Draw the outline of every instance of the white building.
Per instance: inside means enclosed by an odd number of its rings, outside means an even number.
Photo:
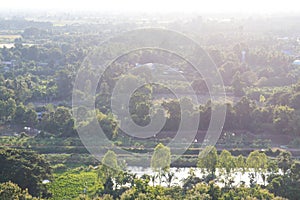
[[[293,65],[298,66],[300,66],[300,60],[294,60],[293,63]]]

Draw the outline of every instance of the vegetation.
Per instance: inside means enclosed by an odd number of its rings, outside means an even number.
[[[118,20],[114,16],[105,18],[74,17],[70,14],[45,19],[33,17],[33,21],[15,17],[0,17],[0,200],[21,199],[112,199],[129,200],[142,199],[195,199],[218,200],[241,199],[300,199],[300,149],[300,66],[293,61],[299,60],[298,17],[281,17],[274,19],[250,18],[226,19],[197,17],[183,19],[163,16],[141,20],[131,17]],[[133,35],[132,39],[122,37],[111,41],[110,46],[103,42],[112,36],[145,26],[162,27],[182,32],[202,45],[201,51],[183,52],[184,59],[172,52],[157,48],[140,49],[134,45],[139,35]],[[93,157],[84,146],[77,132],[77,127],[89,127],[93,115],[110,143],[96,147],[106,153],[100,162]],[[227,110],[220,138],[215,146],[208,146],[210,138],[205,137],[214,112],[218,112],[223,105]],[[155,134],[143,139],[131,136],[135,129],[131,122],[143,128],[151,124],[156,116],[163,116],[166,121]],[[192,131],[196,132],[188,149],[183,154],[180,148],[169,149],[169,145],[182,127],[182,145],[191,140]],[[184,50],[193,49],[193,45],[169,37],[158,46]],[[127,165],[138,165],[147,166],[148,163],[153,173],[141,175],[125,171]],[[95,110],[89,110],[90,105],[80,102],[78,108],[72,104],[72,95],[77,95],[85,99],[94,99]],[[98,78],[98,62],[118,56],[103,72],[103,76]],[[132,92],[127,106],[122,104],[122,95],[138,83],[142,85]],[[75,81],[79,71],[83,73],[83,79],[87,81],[81,84],[82,90],[74,89]],[[174,168],[192,167],[182,181]],[[191,60],[204,67],[202,72],[209,71],[211,76],[206,77],[194,69]],[[119,148],[127,152],[146,155],[141,159],[112,151]],[[220,75],[223,83],[208,84]],[[279,20],[284,22],[285,30],[278,29]],[[198,100],[185,97],[195,93]],[[126,46],[135,51],[123,53]],[[114,102],[117,106],[118,117],[113,110]],[[120,93],[114,94],[116,86],[120,87]],[[146,35],[144,39],[161,39]],[[99,80],[98,85],[93,85],[93,80]],[[199,116],[200,120],[198,124],[194,120]],[[137,135],[150,133],[140,131]],[[187,117],[187,123],[180,124]],[[152,80],[162,80],[159,84]],[[121,128],[128,125],[127,131]],[[225,95],[227,99],[218,98]]]
[[[162,175],[167,172],[168,172],[170,167],[171,161],[171,153],[169,148],[164,146],[164,145],[160,143],[155,147],[154,152],[151,161],[151,166],[153,170],[154,171],[158,173],[159,181],[159,183],[161,183]]]
[[[29,194],[35,196],[39,196],[41,195],[46,197],[50,195],[47,191],[44,185],[42,184],[43,180],[51,179],[51,171],[50,166],[45,159],[41,156],[33,152],[29,151],[20,150],[14,149],[5,149],[0,149],[0,159],[1,163],[0,170],[0,182],[7,182],[11,181],[19,185],[23,190],[28,189]]]
[[[18,185],[13,183],[9,181],[10,182],[7,182],[0,184],[0,198],[4,200],[9,200],[13,199],[18,200],[35,200],[38,198],[33,198],[28,192],[27,190],[22,190]]]

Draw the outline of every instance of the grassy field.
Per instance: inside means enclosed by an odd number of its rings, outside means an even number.
[[[53,196],[50,198],[54,200],[59,199],[73,199],[77,197],[81,194],[84,194],[91,197],[95,195],[95,194],[99,188],[103,188],[103,184],[101,182],[98,178],[97,171],[90,168],[82,169],[84,168],[80,167],[66,172],[54,174],[54,180],[48,184],[48,187]]]

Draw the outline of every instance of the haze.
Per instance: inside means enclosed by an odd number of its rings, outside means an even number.
[[[184,1],[180,0],[153,0],[149,1],[133,0],[112,0],[108,1],[90,0],[79,1],[69,0],[53,0],[49,1],[33,0],[21,1],[23,0],[12,0],[1,2],[1,10],[11,11],[26,10],[44,10],[67,11],[104,11],[127,12],[186,12],[213,13],[254,13],[263,14],[283,12],[286,13],[295,13],[299,12],[299,4],[296,0],[274,1],[272,2],[268,1],[254,0],[250,1],[232,0],[221,1],[217,0],[202,1],[196,0]]]

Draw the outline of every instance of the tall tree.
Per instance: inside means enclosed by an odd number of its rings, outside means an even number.
[[[215,176],[215,174],[218,162],[218,156],[216,148],[212,146],[207,146],[206,148],[201,151],[200,152],[198,157],[198,161],[197,166],[205,171],[206,171],[212,175],[213,176]]]
[[[113,169],[119,169],[118,160],[117,162],[117,157],[116,153],[110,150],[108,151],[107,151],[102,160],[102,164]]]
[[[163,173],[168,172],[170,167],[171,161],[171,153],[170,148],[165,146],[161,143],[159,143],[155,148],[151,160],[151,167],[153,170],[154,171],[158,173],[159,181],[161,185],[161,180]]]
[[[257,150],[253,151],[249,154],[249,155],[246,162],[247,163],[247,167],[254,170],[255,174],[256,182],[257,182],[258,173],[260,172],[264,172],[267,167],[267,158],[266,154]]]
[[[241,185],[242,181],[241,177],[244,173],[245,175],[246,169],[246,159],[243,155],[239,155],[236,159],[235,161],[236,167],[237,169],[240,174],[239,180]]]
[[[281,151],[277,158],[278,166],[282,171],[284,175],[285,173],[286,175],[287,170],[291,168],[293,161],[292,163],[291,153],[288,151]]]
[[[225,172],[225,186],[230,186],[230,182],[231,182],[230,178],[231,174],[233,171],[235,167],[235,162],[234,158],[228,150],[222,150],[222,151],[219,157],[218,162],[218,166],[221,171],[221,172]]]

